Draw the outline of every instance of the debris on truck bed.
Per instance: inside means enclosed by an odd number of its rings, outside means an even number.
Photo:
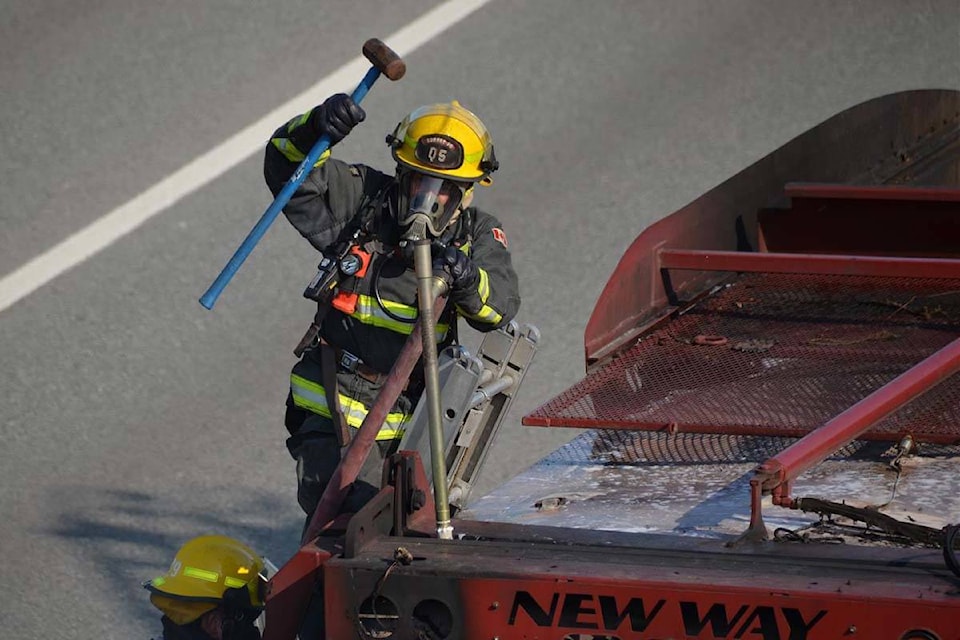
[[[750,520],[750,480],[758,464],[796,441],[792,437],[736,436],[589,430],[471,505],[459,518],[469,520],[630,532],[659,533],[730,540],[743,533]],[[960,492],[944,491],[943,480],[960,470],[960,447],[940,445],[924,447],[923,455],[906,456],[897,468],[890,464],[896,459],[896,446],[857,440],[798,479],[793,492],[876,510],[892,517],[938,529],[956,520],[960,510]],[[880,545],[916,544],[899,536],[888,536],[842,517],[822,522],[819,516],[791,510],[781,513],[766,511],[766,522],[778,539],[842,538],[846,543]]]

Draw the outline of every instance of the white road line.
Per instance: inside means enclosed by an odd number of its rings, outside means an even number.
[[[333,93],[352,90],[371,64],[361,54],[299,95],[148,189],[0,279],[0,313],[52,280],[86,260],[187,196],[203,187],[262,149],[269,136],[279,124],[294,114],[306,111]],[[407,55],[484,5],[491,0],[448,0],[384,39],[385,43],[402,56]]]

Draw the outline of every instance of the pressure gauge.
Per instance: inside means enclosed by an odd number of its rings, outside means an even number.
[[[361,259],[356,254],[348,254],[340,260],[339,267],[342,274],[346,276],[351,276],[358,272],[362,265]]]

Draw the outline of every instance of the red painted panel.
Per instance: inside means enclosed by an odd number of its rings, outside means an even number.
[[[960,278],[960,260],[954,259],[882,257],[843,255],[817,255],[809,254],[672,250],[661,250],[660,255],[660,266],[664,269],[674,269],[737,272],[784,273],[831,275],[845,275],[916,278]],[[960,245],[960,233],[956,241]]]
[[[465,601],[475,603],[467,609],[465,640],[482,640],[516,638],[552,640],[614,636],[620,640],[666,638],[738,638],[772,640],[834,640],[841,638],[895,639],[912,630],[927,629],[945,640],[957,638],[960,618],[960,599],[938,591],[920,598],[914,591],[893,585],[863,585],[860,594],[826,580],[822,585],[813,580],[803,588],[773,592],[749,586],[750,579],[746,575],[741,586],[723,586],[714,584],[682,585],[652,581],[615,582],[601,579],[586,582],[537,578],[522,580],[477,579],[464,581],[459,585]]]

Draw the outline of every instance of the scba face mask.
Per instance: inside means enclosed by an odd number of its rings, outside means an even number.
[[[423,239],[428,234],[434,238],[439,237],[450,224],[460,207],[466,193],[472,185],[406,170],[400,177],[400,198],[398,216],[398,223],[406,230],[404,236],[410,239]]]

